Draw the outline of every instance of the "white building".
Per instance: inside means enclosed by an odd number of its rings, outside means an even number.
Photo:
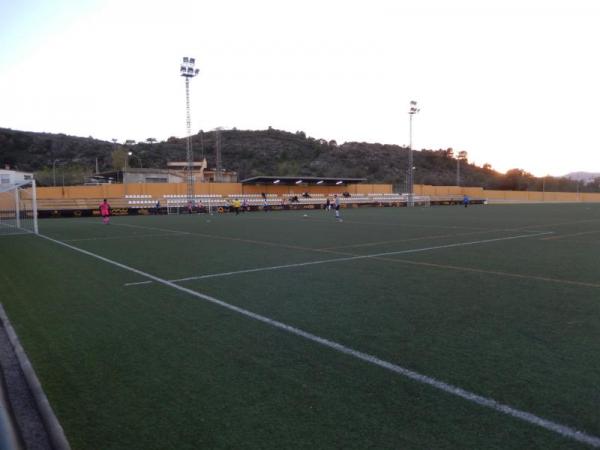
[[[123,182],[127,184],[130,183],[186,183],[188,162],[169,162],[166,169],[140,168],[128,168],[123,170]],[[193,162],[193,176],[196,183],[211,182],[225,182],[236,183],[238,179],[236,172],[222,170],[219,174],[215,169],[206,171],[207,165],[206,159],[200,162]]]
[[[34,174],[5,169],[0,169],[0,187],[6,187],[11,185],[20,184],[24,182],[33,180],[33,175]]]

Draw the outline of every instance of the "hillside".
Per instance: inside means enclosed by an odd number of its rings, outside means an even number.
[[[358,142],[337,143],[305,136],[303,132],[292,133],[273,129],[254,131],[232,129],[220,131],[222,162],[223,168],[238,172],[240,179],[261,175],[352,177],[362,177],[373,183],[393,183],[399,191],[405,189],[408,155],[408,149],[394,145]],[[186,148],[185,139],[172,137],[166,141],[120,144],[95,139],[56,134],[27,132],[0,128],[0,165],[36,173],[36,177],[41,184],[51,184],[53,174],[68,184],[80,184],[85,176],[94,172],[97,163],[100,172],[122,168],[130,150],[135,156],[128,158],[128,163],[133,166],[164,168],[167,162],[185,160]],[[502,174],[488,167],[482,168],[461,160],[461,185],[478,186],[493,189],[542,190],[543,185],[548,190],[575,190],[578,182],[565,178],[536,178],[521,169],[515,169]],[[439,185],[455,185],[456,179],[457,155],[450,149],[414,151],[415,183]],[[192,137],[195,159],[206,157],[210,168],[216,165],[215,150],[216,132],[200,132]],[[581,190],[600,191],[600,178],[594,182],[579,185]],[[52,171],[53,162],[57,169]]]
[[[569,173],[563,176],[566,178],[577,181],[581,181],[585,183],[593,182],[593,180],[600,177],[600,173],[586,172],[581,171],[579,172],[575,172]]]

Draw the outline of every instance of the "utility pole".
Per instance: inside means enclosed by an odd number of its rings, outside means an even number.
[[[456,175],[456,186],[460,186],[460,159],[461,158],[457,157]]]
[[[460,164],[461,160],[467,160],[468,155],[466,151],[460,151],[457,156],[457,163],[456,182],[456,186],[460,186]]]
[[[543,177],[542,189],[543,197],[542,195],[542,200],[545,201],[545,188],[546,180],[546,176]]]
[[[216,164],[216,177],[215,181],[220,182],[222,181],[222,169],[221,146],[221,128],[215,128],[215,142]]]
[[[56,159],[54,160],[53,161],[52,169],[53,177],[53,186],[56,186],[56,175],[55,170],[56,166],[56,162],[60,160]]]

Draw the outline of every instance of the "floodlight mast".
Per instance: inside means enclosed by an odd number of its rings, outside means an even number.
[[[417,107],[417,102],[411,100],[409,110],[409,147],[408,164],[409,168],[408,173],[408,187],[409,193],[408,206],[414,206],[414,181],[413,174],[414,166],[413,168],[412,131],[412,120],[414,115],[421,110]]]
[[[180,66],[180,75],[185,78],[186,94],[186,114],[187,136],[186,148],[187,160],[187,197],[188,203],[194,203],[194,162],[191,137],[191,119],[190,108],[189,85],[189,80],[199,74],[199,69],[195,69],[195,58],[183,57],[183,61]]]

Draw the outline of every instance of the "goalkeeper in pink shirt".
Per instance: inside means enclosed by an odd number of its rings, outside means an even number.
[[[110,218],[110,205],[105,198],[104,201],[101,203],[99,207],[101,216],[102,216],[102,220],[104,224],[109,224]]]

